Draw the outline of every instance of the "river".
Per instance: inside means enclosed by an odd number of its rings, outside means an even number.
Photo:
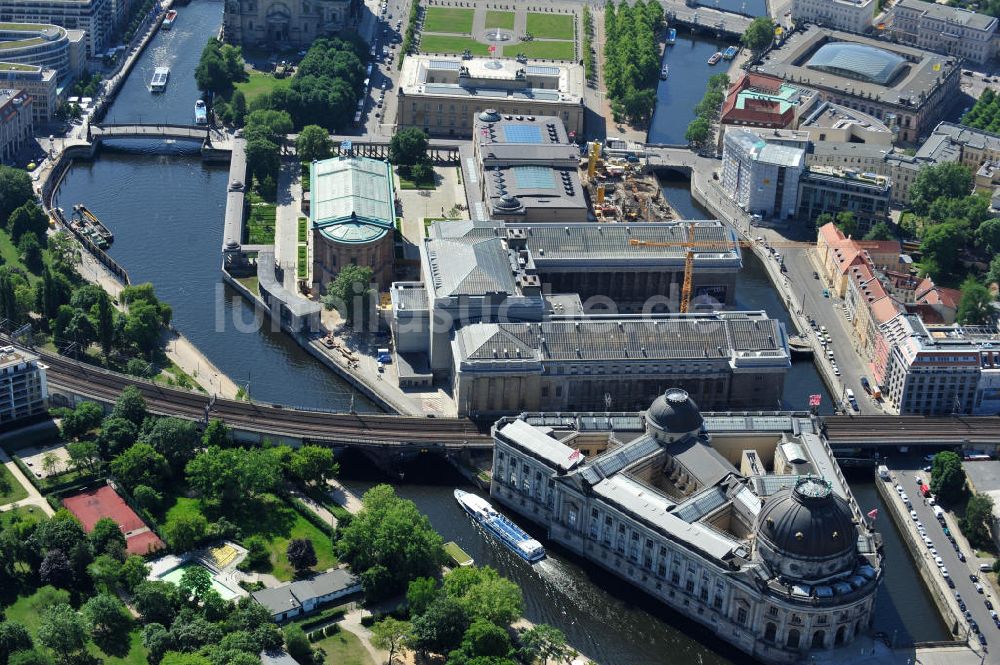
[[[352,390],[283,335],[248,323],[254,320],[252,309],[221,283],[219,267],[227,169],[202,163],[193,144],[131,141],[108,146],[94,162],[79,162],[70,170],[57,196],[57,204],[67,209],[78,201],[87,204],[116,234],[111,254],[125,266],[134,282],[152,281],[160,297],[173,306],[175,324],[213,363],[239,383],[249,382],[254,399],[331,410],[346,410]],[[462,482],[447,464],[436,458],[421,459],[407,469],[406,483],[397,484],[399,493],[415,502],[447,540],[455,540],[480,563],[494,566],[522,586],[527,618],[552,623],[566,632],[572,643],[604,665],[743,664],[747,658],[715,641],[705,630],[589,564],[550,547],[550,559],[532,568],[479,534],[455,503],[450,492]],[[110,122],[138,121],[189,122],[191,108],[198,95],[191,75],[206,39],[218,30],[223,4],[209,0],[200,0],[181,8],[175,30],[158,34],[107,114]],[[884,524],[888,565],[885,585],[880,593],[876,627],[904,641],[911,634],[928,640],[944,636],[892,527]],[[717,45],[703,40],[690,45],[682,36],[669,57],[672,67],[668,104],[660,104],[651,135],[655,141],[681,142],[689,116],[673,117],[667,110],[688,114],[703,92],[706,78],[715,71],[703,62]],[[787,322],[787,314],[756,261],[748,255],[737,295],[739,307],[762,309]],[[811,363],[796,363],[790,372],[780,402],[786,408],[805,409],[808,394],[823,393],[825,406],[831,403]],[[707,217],[691,199],[687,181],[663,181],[664,194],[685,218]],[[364,460],[349,454],[342,464],[349,487],[360,492],[380,478]],[[153,97],[145,88],[154,67],[166,63],[172,69],[166,93]],[[863,508],[880,505],[868,480],[854,486]],[[355,406],[360,410],[373,408],[358,396]]]

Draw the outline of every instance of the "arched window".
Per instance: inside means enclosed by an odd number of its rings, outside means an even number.
[[[854,629],[854,636],[861,634],[862,630],[862,623],[860,619],[856,621]]]
[[[835,637],[834,646],[840,646],[844,643],[846,634],[846,626],[840,626],[836,632]]]
[[[776,625],[772,622],[768,622],[766,625],[764,636],[765,641],[773,642],[775,640],[776,632]]]
[[[800,641],[800,634],[797,629],[793,629],[789,631],[786,642],[787,647],[792,648],[798,648]]]
[[[825,631],[821,630],[817,630],[813,635],[811,645],[811,649],[820,649],[824,647],[825,635]]]

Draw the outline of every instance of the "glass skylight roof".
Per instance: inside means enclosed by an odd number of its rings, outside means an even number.
[[[543,141],[540,127],[536,125],[503,124],[502,128],[505,142],[510,143],[539,144]]]
[[[822,71],[852,79],[883,85],[888,85],[905,66],[906,60],[898,55],[882,49],[866,45],[840,42],[824,44],[806,63],[807,68]]]

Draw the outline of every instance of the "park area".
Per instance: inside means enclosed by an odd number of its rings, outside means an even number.
[[[537,39],[573,40],[575,36],[574,24],[576,19],[573,15],[565,14],[537,13],[532,12],[527,14],[527,21],[526,32]]]
[[[461,54],[467,50],[473,55],[480,56],[488,55],[488,45],[471,38],[455,35],[426,34],[421,37],[421,50],[428,53]]]
[[[484,7],[467,8],[429,7],[426,11],[419,47],[420,52],[432,54],[462,54],[467,51],[474,56],[484,57],[490,55],[490,32],[499,29],[513,33],[513,41],[497,42],[494,55],[510,57],[521,55],[530,59],[576,61],[576,14],[528,12],[521,8],[511,11],[488,10]]]
[[[428,32],[462,34],[471,34],[475,9],[469,8],[457,8],[431,7],[426,10],[424,25],[424,30]]]

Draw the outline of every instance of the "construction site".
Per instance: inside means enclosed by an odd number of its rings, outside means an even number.
[[[589,142],[587,157],[580,161],[581,179],[588,194],[596,221],[604,223],[635,222],[661,222],[681,219],[663,195],[658,180],[644,169],[641,144],[615,145],[625,142],[608,139],[608,148],[599,141]]]

